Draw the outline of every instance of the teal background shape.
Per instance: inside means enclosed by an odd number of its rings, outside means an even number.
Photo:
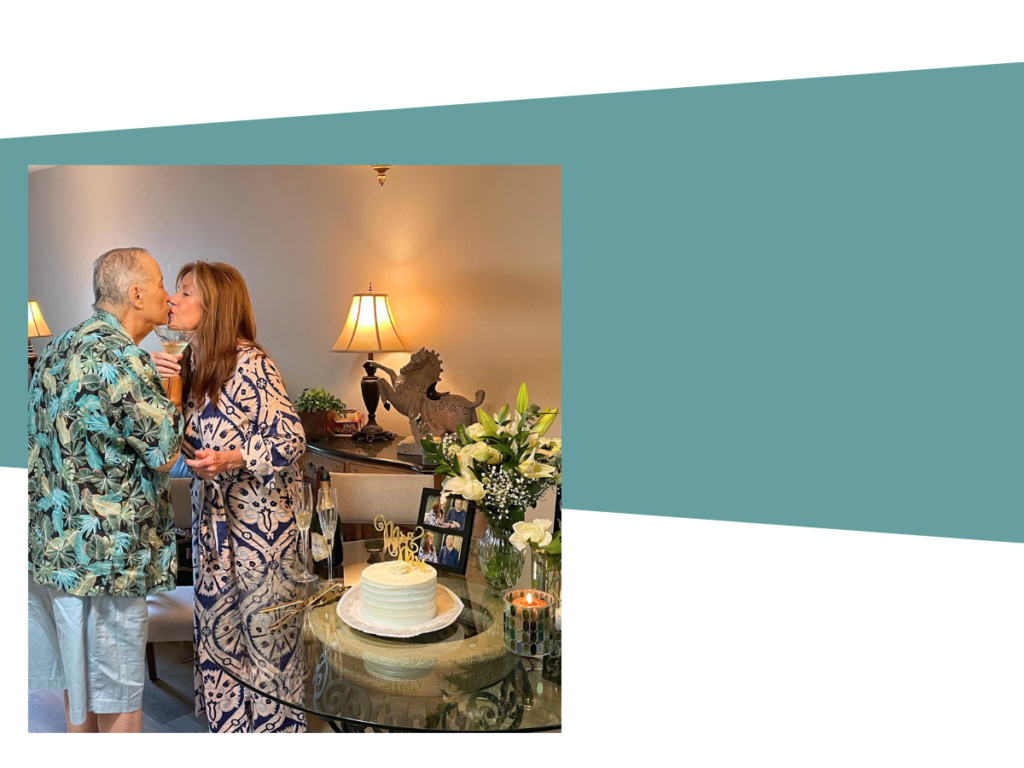
[[[369,164],[383,157],[393,164],[561,164],[563,171],[563,356],[566,506],[588,510],[1024,542],[1022,456],[1024,373],[1020,355],[1024,257],[1024,64],[1005,65],[6,140],[0,142],[0,216],[7,274],[2,286],[4,326],[20,329],[27,281],[26,164]],[[20,337],[4,336],[5,358],[13,362],[3,381],[0,465],[24,467],[25,396]]]

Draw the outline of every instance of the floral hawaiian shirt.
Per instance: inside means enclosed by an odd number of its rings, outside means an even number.
[[[29,557],[37,584],[76,595],[141,596],[174,589],[177,568],[173,511],[169,502],[169,475],[156,471],[179,451],[183,420],[165,394],[151,357],[136,344],[113,315],[99,310],[88,320],[54,339],[40,358],[29,391],[28,439]]]

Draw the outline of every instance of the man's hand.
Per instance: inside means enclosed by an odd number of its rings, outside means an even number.
[[[214,479],[217,475],[242,468],[243,462],[240,450],[219,451],[208,449],[202,449],[195,452],[195,459],[185,459],[186,465],[190,467],[197,476],[205,480]]]

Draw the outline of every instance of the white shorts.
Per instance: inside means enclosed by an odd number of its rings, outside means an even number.
[[[84,723],[88,713],[107,714],[134,712],[141,708],[146,673],[145,652],[148,630],[148,613],[145,597],[116,597],[108,594],[89,597],[75,596],[36,584],[29,566],[29,690],[67,690],[70,703],[70,722],[77,725]]]

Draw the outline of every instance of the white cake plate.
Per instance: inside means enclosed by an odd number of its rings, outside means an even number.
[[[406,638],[442,629],[454,623],[462,613],[464,606],[460,599],[449,589],[441,585],[437,585],[438,612],[434,618],[422,624],[405,627],[384,626],[370,620],[362,614],[361,584],[350,588],[338,602],[336,612],[345,624],[359,631],[383,637]]]

